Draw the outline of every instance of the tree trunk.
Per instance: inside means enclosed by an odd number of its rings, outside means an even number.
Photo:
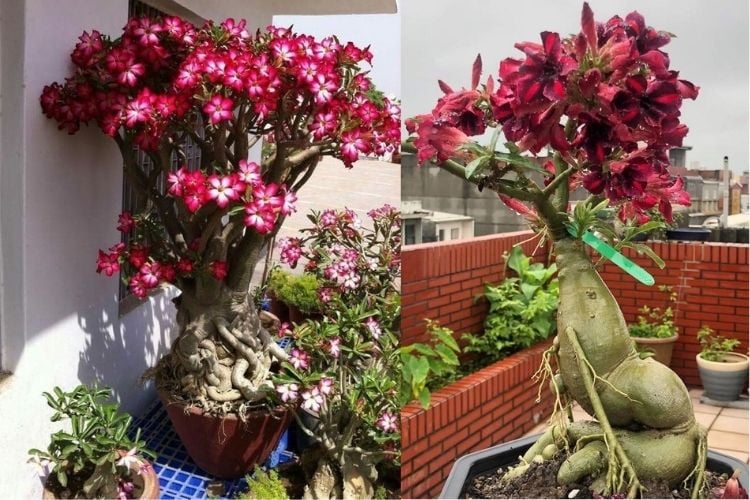
[[[197,286],[193,289],[185,289],[174,301],[177,308],[177,325],[179,333],[170,353],[157,369],[160,385],[166,385],[170,391],[190,402],[197,402],[207,411],[237,411],[241,405],[261,401],[265,398],[270,388],[268,381],[271,366],[276,360],[284,360],[288,356],[275,342],[275,329],[279,327],[269,320],[267,313],[259,314],[248,292],[234,292],[222,282],[212,279],[212,286]]]

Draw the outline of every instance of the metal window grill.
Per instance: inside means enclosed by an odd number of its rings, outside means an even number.
[[[132,214],[142,213],[149,209],[147,197],[138,193],[124,175],[123,179],[122,212],[128,211]],[[186,164],[188,170],[192,171],[200,168],[201,162],[201,150],[199,146],[191,137],[187,137],[182,148],[185,155],[184,161],[180,162],[176,154],[172,154],[170,169],[172,171],[177,170],[182,164]],[[129,0],[128,7],[128,18],[136,16],[161,17],[167,14],[139,0]],[[152,172],[154,165],[148,154],[134,146],[138,166],[147,176]],[[131,295],[126,282],[120,278],[119,298],[121,302]],[[166,185],[166,176],[161,174],[155,183],[159,192],[164,192]],[[130,242],[130,235],[123,234],[121,241],[127,246]],[[199,116],[197,130],[202,137],[202,129]]]

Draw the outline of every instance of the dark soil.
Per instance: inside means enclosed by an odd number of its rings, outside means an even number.
[[[558,469],[566,457],[565,452],[560,452],[553,459],[539,464],[533,463],[525,474],[506,483],[501,483],[501,478],[510,467],[502,467],[492,472],[477,476],[473,480],[463,498],[490,499],[520,498],[529,499],[538,498],[563,499],[571,498],[580,499],[605,498],[588,489],[594,478],[587,478],[579,483],[561,486],[557,485],[556,477]],[[690,492],[686,487],[672,490],[663,482],[646,482],[644,486],[646,490],[645,498],[690,499]],[[718,475],[706,470],[705,474],[708,486],[701,498],[720,498],[728,478],[726,474]],[[625,495],[615,495],[608,498],[625,498]]]

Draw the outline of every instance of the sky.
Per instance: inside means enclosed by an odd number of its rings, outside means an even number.
[[[370,75],[377,88],[388,94],[394,95],[400,98],[401,92],[401,31],[399,14],[374,14],[368,15],[293,16],[286,15],[274,17],[274,24],[281,26],[294,25],[294,32],[308,34],[320,38],[335,34],[343,44],[349,41],[362,48],[370,44],[373,55],[372,67]]]
[[[682,121],[691,129],[683,144],[694,148],[687,154],[687,165],[698,161],[702,168],[722,168],[722,157],[729,156],[731,168],[738,172],[750,169],[748,150],[749,127],[749,74],[748,0],[724,0],[717,2],[697,0],[589,0],[596,20],[605,21],[614,15],[624,16],[634,10],[641,12],[648,25],[677,35],[664,49],[670,56],[670,68],[680,71],[680,77],[702,87],[697,101],[686,100],[682,107]],[[531,0],[524,2],[501,0],[405,0],[400,3],[402,34],[402,98],[404,118],[429,112],[441,94],[436,81],[441,78],[454,88],[470,85],[471,65],[477,53],[482,53],[486,78],[490,72],[496,76],[499,61],[507,57],[518,57],[523,54],[512,46],[519,41],[539,41],[541,31],[557,31],[562,37],[579,31],[582,2],[578,0]]]

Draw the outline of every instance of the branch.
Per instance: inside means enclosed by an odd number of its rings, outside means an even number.
[[[543,189],[542,194],[548,199],[562,183],[567,180],[570,176],[575,170],[574,166],[569,166],[568,168],[560,173]]]

